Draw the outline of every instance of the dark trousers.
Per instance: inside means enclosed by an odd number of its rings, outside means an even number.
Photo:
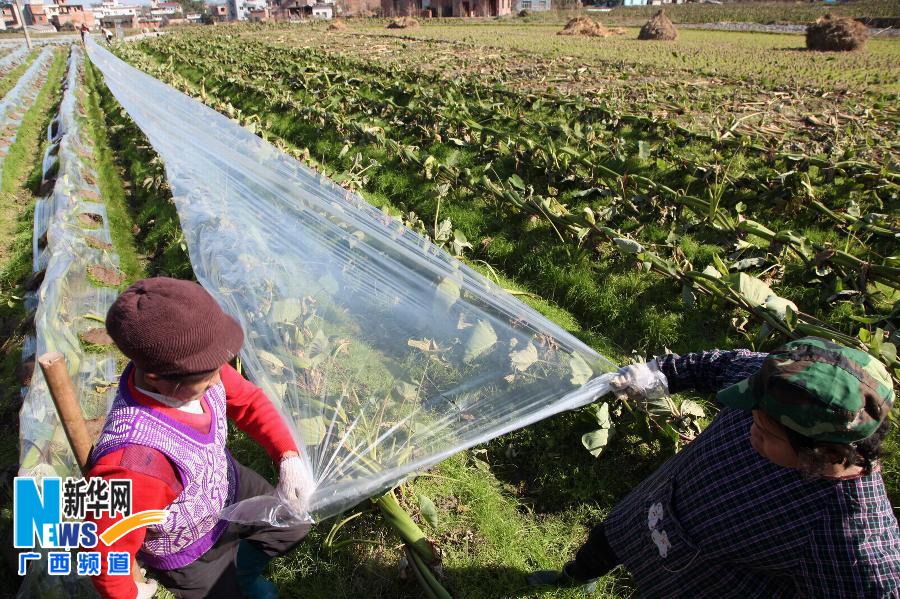
[[[591,529],[587,542],[577,551],[573,566],[567,567],[567,574],[580,581],[592,580],[606,574],[621,563],[609,543],[604,529],[604,525],[600,524]]]
[[[235,558],[240,541],[245,538],[271,558],[288,552],[309,533],[309,524],[304,524],[288,527],[254,526],[232,523],[213,546],[196,561],[182,568],[171,570],[148,569],[148,575],[161,583],[177,597],[187,599],[198,599],[206,597],[216,597],[226,599],[241,597],[236,576]],[[272,486],[257,473],[237,463],[240,500],[273,492]]]

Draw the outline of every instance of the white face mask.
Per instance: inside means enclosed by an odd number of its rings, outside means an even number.
[[[140,392],[166,405],[191,414],[202,414],[203,410],[200,398],[186,402],[168,397],[164,395],[146,390],[140,387],[136,387]]]

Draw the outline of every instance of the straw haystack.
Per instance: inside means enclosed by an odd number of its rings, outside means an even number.
[[[400,17],[392,20],[387,26],[387,28],[392,29],[401,29],[419,27],[419,22],[415,18],[409,17]]]
[[[671,41],[677,39],[678,34],[677,30],[669,18],[665,14],[661,8],[641,29],[638,36],[639,40],[662,40]]]
[[[868,37],[867,28],[862,23],[847,17],[836,17],[828,14],[808,26],[806,32],[806,45],[808,49],[820,51],[851,51],[863,48]]]
[[[606,28],[599,22],[584,16],[580,16],[570,19],[562,30],[558,32],[558,35],[575,35],[599,37],[607,37],[624,33],[624,29],[616,28],[612,30]]]

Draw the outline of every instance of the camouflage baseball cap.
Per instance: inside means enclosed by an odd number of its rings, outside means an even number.
[[[892,382],[884,365],[870,354],[819,338],[807,337],[785,344],[768,355],[759,371],[750,377],[720,391],[716,397],[723,405],[746,410],[759,409],[785,426],[808,438],[819,441],[848,444],[871,436],[887,416],[893,406],[894,394]]]

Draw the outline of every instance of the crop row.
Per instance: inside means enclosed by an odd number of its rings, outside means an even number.
[[[290,55],[282,65],[278,54],[259,45],[236,52],[225,39],[203,40],[209,54],[199,50],[196,39],[174,39],[152,46],[157,58],[168,57],[173,63],[154,74],[172,76],[172,64],[204,82],[197,94],[219,98],[222,109],[236,115],[236,108],[221,101],[226,98],[246,111],[257,110],[262,114],[291,114],[342,136],[356,149],[368,144],[407,165],[408,174],[474,196],[491,198],[496,208],[511,215],[528,213],[550,222],[563,244],[611,243],[623,253],[637,257],[640,265],[681,281],[686,303],[697,290],[743,308],[765,323],[763,338],[773,330],[790,335],[815,333],[862,345],[847,329],[837,330],[815,315],[804,313],[758,278],[741,271],[765,266],[765,272],[787,266],[821,274],[839,287],[834,293],[840,297],[855,297],[864,309],[867,302],[883,310],[884,303],[873,283],[896,289],[899,280],[895,260],[880,258],[878,252],[854,240],[851,251],[840,251],[795,231],[769,229],[723,206],[721,193],[695,197],[656,180],[654,170],[646,175],[615,169],[572,151],[555,151],[552,138],[530,138],[495,125],[486,136],[473,112],[486,110],[486,100],[457,101],[442,111],[428,110],[422,94],[430,100],[441,98],[440,91],[423,86],[387,89],[351,70],[300,62]],[[653,198],[645,207],[674,210],[671,225],[685,226],[721,245],[732,242],[751,254],[727,267],[720,258],[713,268],[698,269],[678,255],[677,246],[639,237],[640,229],[649,223],[622,210],[640,193]],[[545,192],[554,185],[538,186],[541,172],[560,187],[569,182],[558,171],[570,172],[593,184],[589,195],[606,196],[607,204],[599,209],[593,201],[571,209]],[[856,230],[856,237],[881,235],[890,241],[895,236],[888,223],[830,209],[819,199],[810,203]],[[455,125],[455,153],[434,152],[436,144],[422,151],[427,137],[449,139]],[[892,363],[891,346],[883,344],[881,331],[877,328],[872,351]],[[257,75],[243,64],[243,60],[272,66]],[[491,168],[473,173],[472,159],[492,161]],[[857,316],[873,326],[886,318],[864,312]],[[587,147],[604,133],[580,130]],[[521,112],[506,114],[502,125],[524,120]],[[610,212],[623,214],[614,230]],[[517,150],[502,156],[503,142]],[[406,89],[406,102],[396,101]],[[610,199],[612,189],[623,193]],[[152,62],[145,61],[144,68],[154,68]],[[457,113],[447,118],[450,107]],[[610,244],[595,246],[602,251]]]

